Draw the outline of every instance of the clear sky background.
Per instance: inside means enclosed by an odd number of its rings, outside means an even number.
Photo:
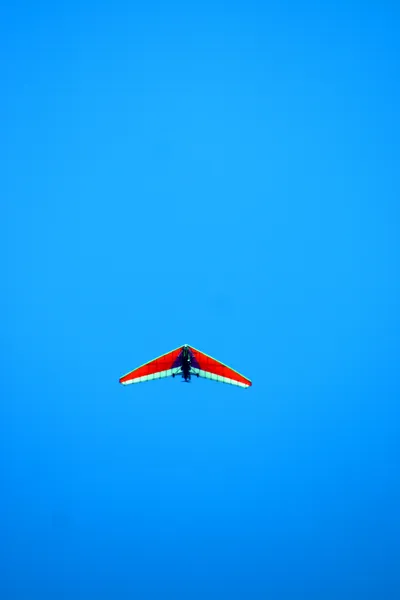
[[[2,600],[249,599],[396,599],[400,597],[400,492],[399,257],[400,12],[395,2],[314,2],[155,3],[49,3],[10,2],[0,16],[1,78],[1,252],[2,256],[0,426],[0,595]],[[171,379],[123,388],[117,378],[140,364],[186,342],[234,367],[254,381],[248,391],[200,379],[187,386]]]

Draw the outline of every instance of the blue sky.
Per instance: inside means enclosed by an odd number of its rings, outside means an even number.
[[[399,11],[392,2],[336,3],[331,8],[309,2],[180,5],[176,3],[55,5],[45,1],[40,4],[13,3],[0,18],[2,143],[1,150],[3,288],[1,330],[1,399],[0,596],[6,600],[165,598],[294,599],[399,598],[400,592],[399,372],[400,328],[399,309]],[[200,380],[187,387],[171,379],[122,389],[117,378],[139,364],[186,342],[233,366],[254,381],[249,391]]]

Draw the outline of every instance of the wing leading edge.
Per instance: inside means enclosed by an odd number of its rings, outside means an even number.
[[[224,383],[234,385],[245,388],[249,387],[253,384],[250,380],[228,366],[200,351],[190,346],[188,346],[193,356],[192,363],[191,372],[201,377]]]
[[[119,382],[124,385],[143,382],[166,377],[174,375],[180,372],[180,363],[179,359],[182,348],[182,346],[144,364],[120,378]]]

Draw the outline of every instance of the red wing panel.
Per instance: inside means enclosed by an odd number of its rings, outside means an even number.
[[[193,371],[198,373],[201,376],[242,387],[248,387],[252,385],[251,381],[226,365],[190,346],[189,348],[193,355],[194,360],[192,361],[193,367]]]
[[[120,378],[120,383],[125,385],[169,376],[180,370],[179,364],[177,364],[179,356],[182,350],[182,346],[178,348],[144,364]]]

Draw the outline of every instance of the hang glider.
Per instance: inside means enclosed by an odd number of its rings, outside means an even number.
[[[120,378],[120,383],[124,385],[148,381],[165,377],[181,375],[185,382],[190,382],[192,376],[200,377],[245,388],[252,385],[251,381],[231,368],[200,351],[188,345],[184,345],[142,365]]]

